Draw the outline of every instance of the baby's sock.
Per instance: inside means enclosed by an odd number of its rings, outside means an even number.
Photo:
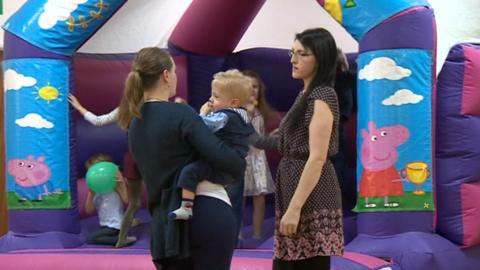
[[[169,215],[168,215],[170,219],[179,220],[187,220],[191,219],[193,215],[192,211],[193,205],[193,199],[189,199],[183,198],[182,201],[180,208],[177,209],[169,213]]]

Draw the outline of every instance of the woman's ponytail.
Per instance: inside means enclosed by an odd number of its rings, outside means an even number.
[[[132,69],[128,75],[125,84],[125,89],[119,108],[117,123],[123,130],[127,130],[130,123],[133,118],[142,118],[140,109],[143,104],[144,93],[154,87],[160,78],[163,71],[172,69],[173,63],[171,56],[167,51],[156,47],[148,47],[140,50],[135,57]]]
[[[138,71],[134,69],[128,74],[125,85],[125,91],[120,104],[119,108],[118,121],[117,119],[118,124],[123,130],[127,130],[128,127],[133,117],[141,118],[140,108],[143,102],[143,89],[142,80],[140,75]]]

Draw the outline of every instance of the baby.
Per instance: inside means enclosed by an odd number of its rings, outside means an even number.
[[[245,158],[249,150],[248,138],[254,131],[253,127],[251,126],[247,111],[244,107],[249,101],[251,89],[251,82],[249,78],[237,70],[228,70],[228,71],[216,73],[212,82],[211,96],[208,102],[203,105],[200,111],[200,115],[208,127],[222,140],[229,146],[235,149],[242,158]],[[205,160],[197,160],[185,166],[180,173],[177,186],[182,189],[182,201],[180,207],[168,214],[171,219],[186,220],[190,219],[193,215],[192,211],[196,188],[199,182],[203,180],[208,180],[219,183],[228,183],[240,178],[243,180],[242,176],[229,175],[223,172],[216,172]]]

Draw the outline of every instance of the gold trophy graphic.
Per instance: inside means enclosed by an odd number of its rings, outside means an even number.
[[[412,183],[416,184],[416,189],[412,192],[414,195],[418,195],[420,196],[425,194],[425,191],[421,189],[420,185],[423,184],[430,175],[428,164],[424,162],[418,161],[414,161],[416,162],[411,162],[406,165],[404,170],[401,171],[401,177],[403,178],[407,178],[408,181]]]

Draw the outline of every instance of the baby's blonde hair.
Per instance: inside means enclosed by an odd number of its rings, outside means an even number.
[[[252,83],[250,78],[242,73],[236,69],[231,69],[226,71],[216,73],[212,82],[212,88],[215,84],[216,87],[220,88],[221,91],[225,91],[233,99],[239,99],[239,105],[242,106],[248,104],[252,89],[251,87]]]

